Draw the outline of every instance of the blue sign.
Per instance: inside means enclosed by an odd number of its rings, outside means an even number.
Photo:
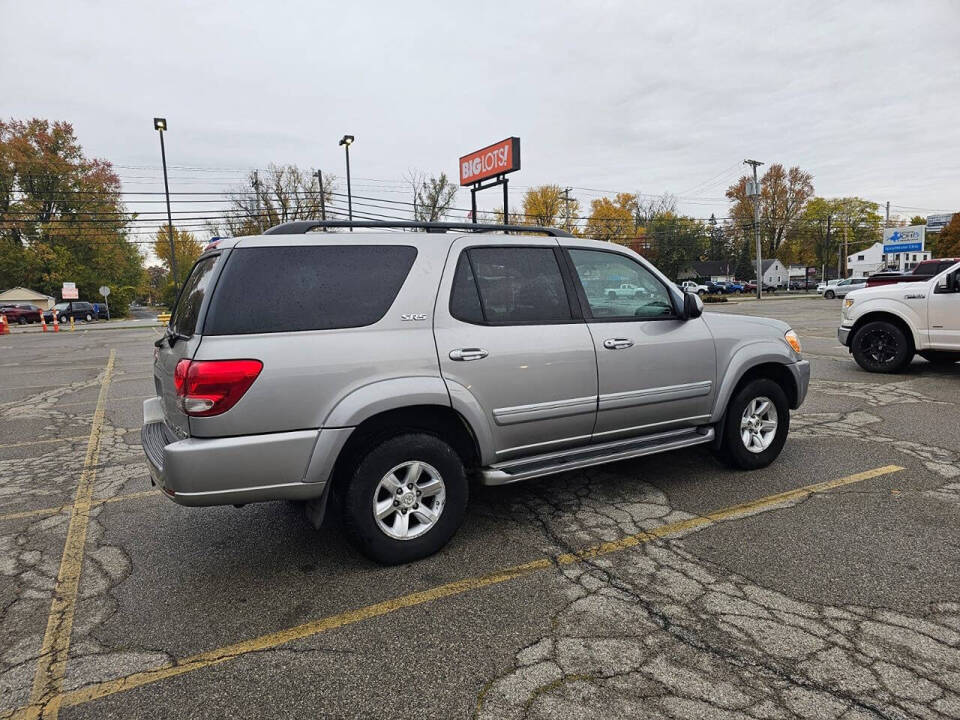
[[[885,244],[883,247],[883,252],[887,254],[892,254],[908,252],[919,252],[923,251],[923,243],[899,243],[897,244]]]

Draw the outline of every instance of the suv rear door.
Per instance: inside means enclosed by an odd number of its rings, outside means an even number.
[[[552,238],[524,238],[511,245],[500,242],[495,245],[476,237],[458,238],[451,246],[435,311],[434,331],[442,374],[457,408],[459,401],[479,404],[497,456],[489,462],[557,450],[589,442],[596,412],[597,383],[595,354],[591,337],[583,321],[569,278],[564,278],[558,243]]]
[[[709,419],[715,394],[716,352],[713,338],[702,318],[683,320],[678,316],[675,299],[664,280],[635,258],[619,251],[577,246],[577,240],[561,240],[578,284],[577,288],[596,350],[599,381],[598,411],[593,440],[606,441],[663,430],[706,423]],[[616,278],[622,278],[647,290],[638,297],[610,299],[599,289]]]
[[[174,380],[175,368],[181,359],[193,357],[201,340],[197,325],[204,302],[211,292],[216,268],[221,256],[217,253],[202,257],[195,263],[175,305],[164,339],[159,342],[154,365],[154,377],[157,394],[161,397],[166,424],[180,437],[187,437],[189,433],[189,417],[179,408]]]

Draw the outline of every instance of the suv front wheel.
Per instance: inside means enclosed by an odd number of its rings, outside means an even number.
[[[343,494],[344,525],[350,539],[363,554],[375,561],[391,565],[412,562],[437,552],[448,542],[463,521],[468,497],[468,483],[462,461],[451,446],[436,436],[420,433],[410,433],[393,437],[373,446],[357,466]]]
[[[720,457],[726,464],[739,469],[751,470],[766,467],[778,457],[784,445],[788,433],[790,420],[788,400],[782,388],[775,381],[765,378],[759,378],[749,382],[735,394],[728,404],[720,450]]]

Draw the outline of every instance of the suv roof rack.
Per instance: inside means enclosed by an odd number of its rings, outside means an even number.
[[[493,232],[540,233],[555,237],[573,237],[565,230],[550,227],[462,222],[379,221],[301,220],[289,222],[274,226],[265,231],[265,235],[303,234],[317,228],[387,228],[422,230],[432,233],[443,233],[450,230],[481,232]]]

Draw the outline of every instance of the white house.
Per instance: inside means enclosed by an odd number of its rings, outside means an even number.
[[[883,252],[883,242],[877,242],[868,248],[856,252],[848,256],[847,261],[848,273],[850,277],[867,277],[878,272],[886,270],[910,271],[921,261],[931,258],[931,251],[922,251],[887,254]]]
[[[763,282],[768,285],[779,287],[788,285],[788,271],[786,267],[783,263],[776,259],[768,259],[762,261]]]
[[[44,310],[52,308],[56,302],[55,298],[46,295],[23,287],[15,287],[0,293],[0,304],[29,304],[34,305]]]

